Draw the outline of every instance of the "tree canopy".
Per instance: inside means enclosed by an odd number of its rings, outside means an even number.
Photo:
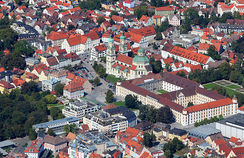
[[[149,134],[151,133],[144,133],[143,138],[143,144],[147,147],[152,147],[154,145],[154,141],[156,141],[156,137],[153,133]]]
[[[114,99],[114,95],[112,91],[110,90],[108,90],[106,94],[106,98],[105,98],[107,103],[112,103]]]

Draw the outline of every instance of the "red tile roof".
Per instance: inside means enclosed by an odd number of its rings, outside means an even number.
[[[133,61],[133,58],[130,57],[123,54],[117,54],[117,56],[116,60],[121,61],[119,62],[126,63],[127,64],[132,65]]]
[[[73,46],[81,44],[85,44],[88,38],[89,37],[82,35],[84,36],[78,35],[74,36],[70,36],[67,40],[70,46]]]
[[[43,141],[38,139],[34,140],[33,140],[30,146],[29,146],[23,151],[26,153],[39,153],[43,147]]]
[[[148,36],[155,35],[156,33],[156,32],[153,26],[147,26],[149,27],[144,27],[140,29],[135,29],[131,28],[127,29],[130,31],[128,32],[133,32],[137,34],[139,34],[145,37]]]
[[[22,86],[25,82],[23,79],[19,78],[14,78],[13,81],[14,85],[17,86]]]
[[[206,103],[192,106],[191,107],[187,107],[186,110],[190,113],[200,111],[207,109],[210,109],[223,106],[226,105],[231,104],[233,103],[231,99],[229,98],[224,98],[226,99],[222,99]]]
[[[199,48],[199,50],[203,50],[207,51],[209,49],[210,45],[211,44],[205,43],[200,43],[199,46],[198,50]]]
[[[158,7],[154,9],[157,11],[173,11],[175,9],[169,6],[165,6],[167,7]]]
[[[67,84],[64,88],[64,90],[65,90],[71,93],[73,92],[80,91],[84,89],[82,85],[84,85],[78,80],[73,80]]]
[[[174,46],[170,53],[184,58],[198,62],[202,64],[206,64],[210,57],[205,55],[190,51],[186,49],[176,46]]]
[[[47,35],[46,38],[52,40],[52,41],[66,39],[68,38],[68,35],[66,33],[62,32],[55,32],[53,31]]]
[[[84,35],[85,36],[88,38],[89,38],[93,41],[94,40],[100,39],[99,38],[98,34],[94,31],[90,31],[90,32]]]
[[[93,153],[88,157],[93,158],[102,158],[102,156],[98,154],[94,153]]]
[[[10,89],[14,88],[14,86],[8,82],[4,81],[5,80],[0,80],[0,87],[7,88],[5,89]]]

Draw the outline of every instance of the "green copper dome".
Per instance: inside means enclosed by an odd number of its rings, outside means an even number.
[[[114,39],[112,38],[112,34],[108,40],[109,43],[114,43]]]
[[[148,57],[144,56],[140,56],[136,55],[133,59],[133,62],[140,63],[149,63],[149,61]]]
[[[120,40],[125,40],[126,38],[124,35],[124,31],[120,37]]]

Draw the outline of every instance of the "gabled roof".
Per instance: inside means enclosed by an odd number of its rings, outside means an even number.
[[[85,36],[88,38],[89,38],[93,41],[94,40],[100,39],[99,38],[98,34],[94,31],[90,31],[90,32],[84,35]]]
[[[75,79],[76,80],[73,80],[67,84],[64,88],[64,90],[65,90],[71,93],[78,91],[80,91],[84,89],[82,85],[83,85],[80,81]]]
[[[175,9],[169,6],[165,6],[167,7],[158,7],[154,9],[157,11],[173,11]]]
[[[190,51],[186,49],[176,46],[174,46],[170,53],[175,55],[180,56],[184,58],[198,62],[202,64],[206,64],[210,57],[205,55]]]
[[[85,44],[88,38],[89,37],[82,35],[84,36],[78,35],[74,36],[72,36],[67,39],[68,42],[70,46],[73,46],[81,44]]]
[[[24,151],[26,153],[39,153],[43,147],[43,141],[40,139],[35,139],[37,140],[33,140],[31,144],[29,144],[31,145],[27,147]]]
[[[53,31],[47,35],[46,38],[54,41],[57,40],[67,39],[68,37],[69,36],[65,33],[63,32],[55,32]]]
[[[206,103],[192,106],[186,108],[186,110],[190,113],[200,111],[207,109],[211,109],[217,107],[223,106],[224,105],[233,104],[232,100],[229,98],[226,98],[222,99]]]
[[[126,63],[127,64],[132,65],[133,60],[134,59],[130,57],[123,54],[119,54],[118,52],[116,60],[121,61],[119,62]]]
[[[4,81],[5,80],[0,80],[0,87],[7,88],[5,89],[10,89],[14,88],[14,86],[8,82]]]

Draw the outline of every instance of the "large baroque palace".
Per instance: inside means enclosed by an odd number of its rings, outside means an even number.
[[[128,54],[129,50],[127,50],[127,46],[125,42],[126,38],[123,33],[120,37],[119,51],[116,54],[114,42],[113,38],[110,38],[108,42],[108,46],[106,58],[106,72],[107,74],[111,74],[119,78],[128,79],[132,79],[139,78],[144,75],[147,75],[150,71],[151,73],[151,68],[148,57],[146,55],[145,57],[145,52],[143,48],[139,49],[137,54],[133,57],[129,57]]]
[[[118,82],[116,88],[116,95],[124,97],[129,94],[136,96],[143,104],[148,105],[154,106],[155,108],[159,108],[163,106],[168,106],[172,111],[174,115],[176,122],[180,123],[185,126],[191,124],[204,120],[205,118],[209,118],[220,115],[224,116],[229,116],[237,113],[238,104],[236,98],[230,99],[218,94],[213,91],[209,91],[203,88],[203,86],[193,81],[184,78],[177,75],[172,74],[168,72],[163,72],[159,74],[148,73],[150,74],[143,76],[139,79],[127,80],[123,82]],[[163,90],[169,93],[159,94],[158,90]],[[190,101],[195,105],[187,107],[187,106]]]

